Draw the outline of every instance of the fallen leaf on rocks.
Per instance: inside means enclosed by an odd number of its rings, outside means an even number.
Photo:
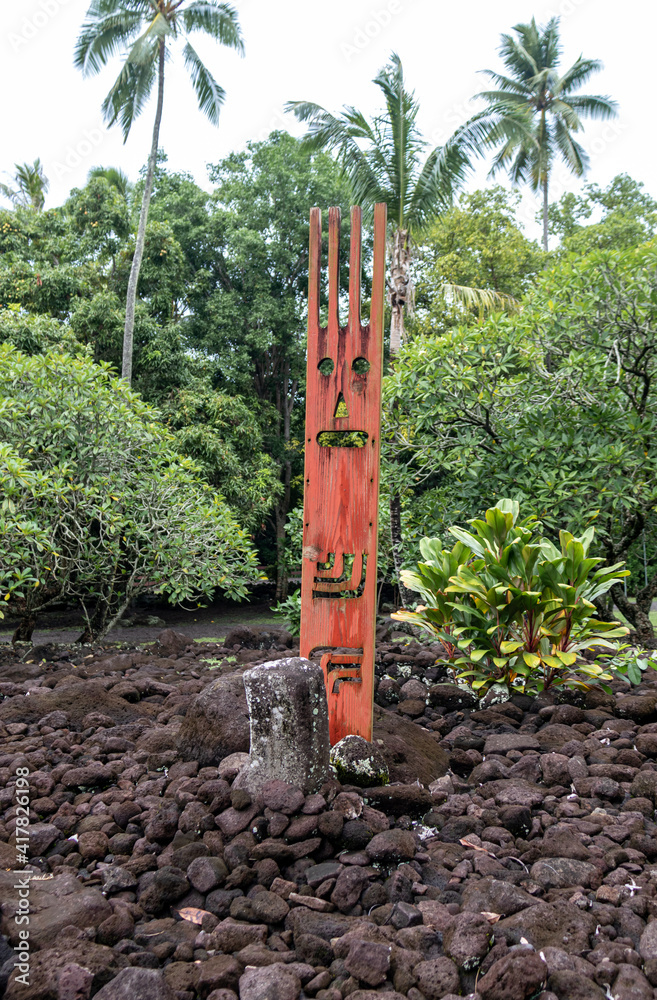
[[[482,915],[491,923],[495,923],[500,920],[501,916],[500,914],[495,913],[487,911],[481,911]]]
[[[201,925],[205,916],[210,916],[209,911],[193,907],[186,907],[177,911],[177,915],[183,920],[196,924]]]
[[[491,857],[495,856],[488,850],[480,846],[476,845],[472,843],[466,838],[461,838],[459,842],[461,845],[473,850],[483,853]]]

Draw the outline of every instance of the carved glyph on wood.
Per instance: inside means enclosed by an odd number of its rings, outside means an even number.
[[[344,328],[338,324],[340,210],[329,209],[329,299],[327,327],[319,326],[319,303],[321,275],[321,210],[311,211],[310,230],[308,343],[301,635],[301,657],[318,656],[325,675],[332,745],[349,733],[371,740],[377,583],[377,544],[386,215],[386,205],[375,206],[373,275],[370,322],[363,326],[360,315],[361,209],[352,208],[348,322]]]

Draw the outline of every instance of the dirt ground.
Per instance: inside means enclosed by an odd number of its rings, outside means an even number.
[[[140,607],[136,612],[139,616],[152,615],[162,619],[168,627],[181,631],[195,639],[222,640],[230,629],[238,625],[263,626],[276,624],[280,627],[285,625],[284,621],[276,617],[271,610],[272,601],[262,600],[256,603],[216,602],[209,606],[186,609],[180,606],[175,607],[165,604],[152,604],[147,607]],[[33,635],[33,645],[40,645],[50,642],[61,643],[70,643],[75,641],[81,633],[83,625],[78,611],[44,612]],[[104,642],[128,642],[132,644],[154,641],[164,626],[159,624],[152,626],[117,627],[110,630]],[[10,641],[16,624],[6,618],[0,622],[0,643]]]

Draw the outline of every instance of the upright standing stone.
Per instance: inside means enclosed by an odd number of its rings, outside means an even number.
[[[244,673],[243,678],[250,715],[250,764],[236,777],[235,786],[254,792],[268,781],[281,780],[297,786],[306,794],[316,792],[330,775],[329,762],[330,749],[327,702],[323,670],[319,665],[299,657],[293,657],[259,665]]]

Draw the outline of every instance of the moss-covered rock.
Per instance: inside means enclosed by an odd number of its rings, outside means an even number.
[[[341,740],[331,749],[330,762],[336,770],[338,778],[341,783],[364,787],[381,786],[389,783],[389,773],[387,764],[382,754],[375,746],[359,736],[353,735],[348,735]]]

